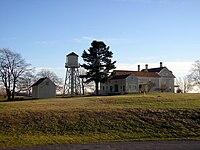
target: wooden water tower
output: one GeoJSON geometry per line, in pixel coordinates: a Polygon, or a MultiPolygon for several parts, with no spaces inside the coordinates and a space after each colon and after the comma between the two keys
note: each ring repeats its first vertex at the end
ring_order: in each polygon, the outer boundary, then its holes
{"type": "Polygon", "coordinates": [[[67,69],[66,72],[65,81],[64,86],[63,95],[67,94],[71,94],[71,96],[73,96],[79,94],[80,94],[81,89],[80,85],[79,70],[80,64],[79,66],[78,59],[78,55],[75,53],[73,52],[71,53],[67,55],[66,54],[66,59],[65,68],[67,69]]]}

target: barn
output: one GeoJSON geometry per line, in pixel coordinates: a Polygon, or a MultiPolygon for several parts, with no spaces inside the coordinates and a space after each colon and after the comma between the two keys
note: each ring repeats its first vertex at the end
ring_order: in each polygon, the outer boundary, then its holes
{"type": "Polygon", "coordinates": [[[55,98],[56,96],[56,86],[49,78],[45,77],[46,78],[42,78],[40,79],[32,85],[32,98],[55,98]]]}

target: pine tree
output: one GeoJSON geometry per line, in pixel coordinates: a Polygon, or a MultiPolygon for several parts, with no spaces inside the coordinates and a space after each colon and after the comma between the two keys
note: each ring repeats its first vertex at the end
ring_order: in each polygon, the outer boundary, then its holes
{"type": "Polygon", "coordinates": [[[112,59],[113,54],[112,51],[109,51],[109,45],[108,47],[101,41],[94,41],[91,43],[91,47],[87,50],[89,51],[87,52],[84,50],[82,57],[85,63],[82,65],[81,65],[85,70],[86,68],[86,74],[81,76],[82,78],[86,78],[86,83],[93,81],[95,82],[96,95],[100,94],[99,93],[98,91],[99,87],[99,83],[103,83],[107,81],[109,77],[110,71],[111,70],[116,68],[115,65],[116,61],[112,62],[111,57],[112,59]]]}

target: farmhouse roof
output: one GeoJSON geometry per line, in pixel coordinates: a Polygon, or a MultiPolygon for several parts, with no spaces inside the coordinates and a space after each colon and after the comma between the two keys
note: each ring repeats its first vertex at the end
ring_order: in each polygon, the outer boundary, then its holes
{"type": "Polygon", "coordinates": [[[161,76],[157,73],[155,72],[148,72],[134,71],[120,70],[114,70],[113,72],[113,76],[112,80],[116,75],[116,78],[121,78],[118,76],[127,77],[130,75],[133,75],[139,77],[157,77],[157,78],[161,76]]]}
{"type": "Polygon", "coordinates": [[[36,82],[31,86],[36,86],[43,82],[46,78],[47,80],[47,77],[43,78],[41,78],[36,82]]]}
{"type": "Polygon", "coordinates": [[[115,75],[129,75],[133,73],[134,71],[120,70],[114,70],[112,74],[115,75]]]}
{"type": "Polygon", "coordinates": [[[137,71],[132,74],[139,77],[160,77],[160,75],[155,72],[139,72],[137,71]]]}
{"type": "Polygon", "coordinates": [[[121,79],[125,79],[131,74],[126,74],[128,75],[115,75],[111,77],[111,80],[121,79]]]}
{"type": "MultiPolygon", "coordinates": [[[[157,72],[158,73],[165,68],[167,67],[159,67],[157,68],[153,68],[147,69],[147,72],[157,72]]],[[[142,72],[146,71],[146,69],[143,69],[142,72]]]]}

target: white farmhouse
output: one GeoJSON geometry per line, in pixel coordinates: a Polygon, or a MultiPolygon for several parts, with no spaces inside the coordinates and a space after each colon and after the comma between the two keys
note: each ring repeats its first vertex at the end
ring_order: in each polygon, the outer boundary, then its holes
{"type": "Polygon", "coordinates": [[[154,91],[174,92],[174,80],[175,76],[173,74],[167,67],[163,67],[161,61],[160,63],[160,67],[156,68],[148,68],[148,65],[146,65],[145,69],[144,69],[140,71],[140,65],[138,65],[138,71],[134,71],[116,70],[113,71],[108,82],[104,83],[101,83],[100,88],[100,93],[103,94],[117,94],[132,93],[136,93],[140,92],[145,86],[146,91],[148,90],[153,92],[154,91]]]}
{"type": "Polygon", "coordinates": [[[46,78],[42,78],[40,79],[32,85],[32,97],[35,98],[55,98],[56,96],[56,86],[49,78],[45,77],[46,78]]]}

